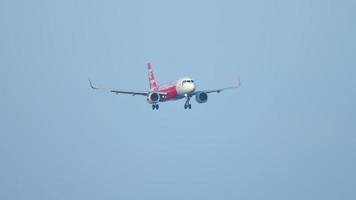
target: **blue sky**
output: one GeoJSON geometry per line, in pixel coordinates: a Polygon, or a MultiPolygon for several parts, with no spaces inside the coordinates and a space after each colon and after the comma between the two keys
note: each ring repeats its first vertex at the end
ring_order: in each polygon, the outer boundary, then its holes
{"type": "Polygon", "coordinates": [[[39,1],[1,0],[0,8],[0,199],[239,199],[355,199],[356,169],[356,93],[355,86],[356,48],[355,1],[340,0],[288,1],[271,0],[235,1],[100,1],[39,1]],[[158,82],[163,83],[182,76],[192,76],[201,90],[231,85],[240,77],[243,86],[237,90],[211,95],[208,103],[199,105],[193,101],[193,111],[183,110],[184,101],[163,103],[159,112],[153,112],[144,98],[112,94],[90,90],[87,80],[89,76],[97,85],[127,89],[144,90],[148,88],[146,62],[151,62],[158,82]]]}

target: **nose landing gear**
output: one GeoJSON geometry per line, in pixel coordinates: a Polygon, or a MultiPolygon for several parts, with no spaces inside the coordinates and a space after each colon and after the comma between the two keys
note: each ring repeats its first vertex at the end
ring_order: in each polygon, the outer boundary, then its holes
{"type": "Polygon", "coordinates": [[[184,107],[186,109],[192,109],[192,105],[190,103],[190,96],[187,94],[185,94],[185,97],[186,101],[184,107]]]}
{"type": "Polygon", "coordinates": [[[184,105],[184,108],[187,109],[191,109],[192,107],[192,105],[191,104],[188,104],[184,105]]]}

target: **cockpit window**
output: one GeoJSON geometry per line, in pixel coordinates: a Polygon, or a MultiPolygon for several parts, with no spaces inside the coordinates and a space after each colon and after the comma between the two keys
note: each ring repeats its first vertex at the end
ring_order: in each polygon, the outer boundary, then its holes
{"type": "Polygon", "coordinates": [[[190,83],[194,83],[194,81],[192,80],[183,80],[183,83],[188,83],[186,82],[190,83]]]}

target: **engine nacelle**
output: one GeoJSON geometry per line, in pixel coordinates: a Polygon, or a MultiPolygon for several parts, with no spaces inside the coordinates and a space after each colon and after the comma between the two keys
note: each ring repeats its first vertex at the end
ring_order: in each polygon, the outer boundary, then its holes
{"type": "Polygon", "coordinates": [[[196,97],[196,101],[199,103],[206,103],[208,100],[208,94],[204,92],[200,92],[195,95],[196,97]]]}
{"type": "Polygon", "coordinates": [[[160,94],[153,92],[151,93],[147,96],[147,101],[151,103],[156,103],[160,101],[160,94]]]}

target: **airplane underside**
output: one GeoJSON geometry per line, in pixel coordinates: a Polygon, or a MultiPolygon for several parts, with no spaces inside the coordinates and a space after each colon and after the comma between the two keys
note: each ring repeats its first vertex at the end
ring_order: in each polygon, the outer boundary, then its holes
{"type": "Polygon", "coordinates": [[[191,106],[190,101],[191,97],[188,95],[184,95],[186,96],[179,96],[174,98],[168,99],[162,99],[158,101],[160,102],[154,102],[150,103],[152,104],[152,109],[155,110],[159,110],[159,108],[160,108],[158,103],[161,103],[171,101],[177,101],[182,99],[186,99],[184,106],[185,109],[192,109],[192,104],[191,106]]]}

